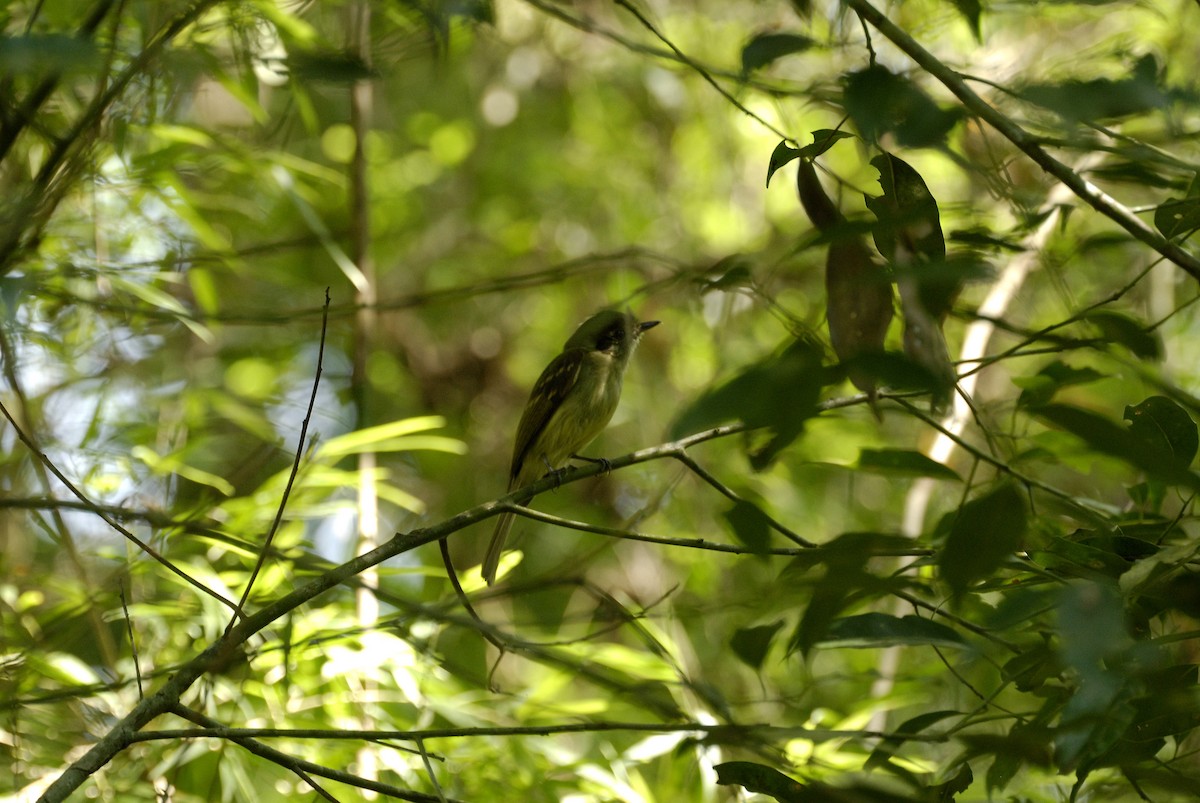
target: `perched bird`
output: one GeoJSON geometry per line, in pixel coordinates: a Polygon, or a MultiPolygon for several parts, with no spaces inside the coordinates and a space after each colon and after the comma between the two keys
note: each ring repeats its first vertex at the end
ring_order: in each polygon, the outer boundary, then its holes
{"type": "MultiPolygon", "coordinates": [[[[566,342],[561,353],[547,366],[535,384],[519,423],[510,470],[508,491],[517,490],[554,471],[590,443],[607,425],[619,404],[624,374],[631,356],[643,333],[660,322],[656,321],[638,322],[632,315],[614,310],[602,310],[584,321],[566,342]]],[[[515,514],[504,513],[499,516],[482,568],[482,576],[489,585],[494,582],[499,560],[515,514]]]]}

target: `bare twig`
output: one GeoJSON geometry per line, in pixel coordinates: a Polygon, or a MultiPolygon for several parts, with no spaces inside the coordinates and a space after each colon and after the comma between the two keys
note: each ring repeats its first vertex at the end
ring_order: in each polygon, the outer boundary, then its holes
{"type": "MultiPolygon", "coordinates": [[[[314,775],[326,778],[359,788],[374,791],[396,799],[418,803],[445,803],[445,798],[440,795],[435,796],[403,789],[294,757],[263,744],[248,736],[223,735],[219,738],[225,738],[258,756],[296,773],[328,800],[336,800],[330,794],[314,783],[309,776],[314,775]]],[[[223,728],[220,723],[198,712],[180,705],[174,705],[170,712],[211,732],[219,731],[223,728]]]]}
{"type": "MultiPolygon", "coordinates": [[[[317,361],[308,405],[300,430],[292,468],[278,505],[274,519],[261,547],[258,558],[234,613],[226,629],[226,635],[240,615],[244,615],[244,607],[249,597],[256,579],[263,566],[281,522],[295,479],[298,474],[308,430],[313,413],[323,368],[323,362],[328,320],[326,316],[322,322],[317,361]]],[[[326,310],[330,301],[329,287],[325,290],[326,310]]]]}

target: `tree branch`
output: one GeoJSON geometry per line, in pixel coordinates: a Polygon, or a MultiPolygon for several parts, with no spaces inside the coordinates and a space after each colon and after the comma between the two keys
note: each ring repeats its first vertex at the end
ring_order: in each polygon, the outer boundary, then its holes
{"type": "Polygon", "coordinates": [[[925,71],[936,78],[959,99],[968,110],[991,125],[1044,170],[1064,184],[1078,197],[1198,280],[1200,280],[1200,259],[1165,237],[1145,223],[1130,210],[1044,150],[1027,131],[995,109],[968,87],[960,75],[935,57],[866,0],[846,0],[847,5],[866,20],[925,71]]]}

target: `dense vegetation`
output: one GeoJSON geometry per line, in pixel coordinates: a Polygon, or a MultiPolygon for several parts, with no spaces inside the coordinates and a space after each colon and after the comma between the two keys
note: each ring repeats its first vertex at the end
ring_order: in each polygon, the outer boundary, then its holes
{"type": "Polygon", "coordinates": [[[1200,796],[1196,491],[1200,189],[1200,6],[1187,1],[980,4],[977,0],[692,3],[517,0],[15,2],[0,8],[0,433],[0,797],[172,801],[335,799],[598,801],[1182,800],[1200,796]],[[544,480],[491,589],[478,576],[526,394],[578,322],[608,304],[660,321],[634,354],[618,416],[588,451],[609,460],[544,480]]]}

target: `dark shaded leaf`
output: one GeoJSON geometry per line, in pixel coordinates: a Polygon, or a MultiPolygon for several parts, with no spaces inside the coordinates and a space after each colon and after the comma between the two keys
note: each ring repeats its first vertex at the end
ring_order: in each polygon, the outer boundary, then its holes
{"type": "Polygon", "coordinates": [[[1154,216],[1154,224],[1163,236],[1169,239],[1188,236],[1200,228],[1200,198],[1191,197],[1182,199],[1170,199],[1156,208],[1154,216]]]}
{"type": "Polygon", "coordinates": [[[829,375],[822,365],[824,353],[818,341],[806,336],[797,338],[780,353],[750,366],[737,376],[718,387],[703,394],[685,409],[670,429],[678,437],[736,420],[753,429],[763,428],[768,430],[769,437],[766,443],[750,450],[751,466],[758,470],[766,466],[802,432],[805,422],[817,413],[816,405],[822,388],[829,375]]]}
{"type": "Polygon", "coordinates": [[[1176,469],[1186,470],[1195,458],[1200,442],[1196,424],[1181,406],[1165,396],[1152,396],[1135,406],[1126,406],[1123,419],[1130,422],[1130,429],[1133,434],[1143,440],[1152,454],[1176,469]]]}
{"type": "Polygon", "coordinates": [[[952,647],[966,647],[966,643],[957,632],[943,624],[915,615],[900,617],[879,613],[869,613],[833,620],[826,635],[819,643],[821,647],[873,648],[902,645],[934,645],[952,647]]]}
{"type": "Polygon", "coordinates": [[[770,158],[768,168],[766,179],[766,186],[769,186],[770,181],[774,174],[778,170],[800,156],[802,152],[800,149],[793,148],[785,141],[781,141],[774,149],[770,158]]]}
{"type": "Polygon", "coordinates": [[[908,163],[889,153],[884,153],[873,158],[870,163],[880,172],[881,197],[866,197],[866,204],[879,221],[873,231],[876,246],[882,256],[899,268],[908,268],[920,283],[920,298],[928,312],[939,321],[947,314],[961,286],[960,277],[924,273],[927,266],[946,263],[946,251],[937,202],[919,173],[908,163]]]}
{"type": "Polygon", "coordinates": [[[1145,55],[1138,60],[1128,78],[1117,80],[1108,79],[1074,80],[1056,84],[1037,84],[1028,86],[1020,91],[1021,97],[1037,105],[1050,109],[1068,121],[1097,121],[1108,120],[1165,108],[1176,99],[1186,97],[1183,93],[1162,88],[1159,84],[1159,65],[1154,55],[1145,55]]]}
{"type": "Polygon", "coordinates": [[[774,637],[783,625],[783,621],[778,621],[773,624],[740,629],[736,631],[730,641],[730,645],[734,653],[741,661],[757,671],[761,666],[769,650],[774,637]]]}
{"type": "Polygon", "coordinates": [[[286,62],[289,72],[297,78],[334,83],[352,83],[377,77],[376,71],[358,55],[346,52],[332,51],[328,52],[298,52],[290,54],[286,62]]]}
{"type": "Polygon", "coordinates": [[[781,803],[801,803],[812,798],[801,797],[805,789],[802,784],[770,767],[752,762],[736,761],[715,765],[718,785],[738,785],[750,792],[768,795],[781,803]]]}
{"type": "Polygon", "coordinates": [[[950,468],[917,451],[894,449],[862,449],[855,467],[860,470],[905,476],[921,476],[950,480],[961,481],[961,477],[950,468]]]}
{"type": "Polygon", "coordinates": [[[1139,358],[1155,360],[1160,359],[1162,354],[1162,345],[1159,335],[1132,317],[1121,313],[1105,310],[1098,310],[1087,313],[1083,318],[1098,327],[1107,340],[1123,346],[1139,358]]]}
{"type": "Polygon", "coordinates": [[[938,564],[941,575],[956,595],[963,593],[974,583],[988,577],[1020,548],[1028,526],[1026,500],[1018,488],[1010,483],[1004,483],[987,493],[969,501],[958,511],[938,558],[938,564]]]}
{"type": "Polygon", "coordinates": [[[770,33],[756,35],[744,46],[741,56],[743,74],[747,74],[766,66],[784,56],[802,52],[814,46],[816,42],[808,37],[794,33],[770,33]]]}
{"type": "Polygon", "coordinates": [[[1143,439],[1116,422],[1095,413],[1075,407],[1061,404],[1050,404],[1031,410],[1033,414],[1051,424],[1072,433],[1086,442],[1096,450],[1117,458],[1132,465],[1165,482],[1200,490],[1200,477],[1163,461],[1143,439]]]}
{"type": "Polygon", "coordinates": [[[950,0],[968,24],[977,42],[982,42],[980,23],[982,8],[979,0],[950,0]]]}
{"type": "Polygon", "coordinates": [[[802,206],[815,227],[822,232],[829,232],[838,226],[844,219],[834,202],[829,198],[819,180],[811,159],[801,158],[797,170],[797,191],[802,206]]]}
{"type": "Polygon", "coordinates": [[[1074,368],[1060,361],[1055,361],[1045,366],[1032,376],[1014,378],[1012,382],[1023,389],[1018,399],[1018,407],[1031,407],[1049,403],[1058,390],[1063,388],[1092,382],[1105,378],[1105,375],[1091,368],[1074,368]]]}
{"type": "Polygon", "coordinates": [[[877,769],[888,763],[899,747],[908,741],[908,737],[918,735],[927,728],[947,718],[952,717],[963,716],[961,712],[954,710],[942,710],[918,715],[900,724],[892,734],[881,740],[872,752],[864,764],[864,769],[869,770],[877,769]]]}
{"type": "Polygon", "coordinates": [[[844,80],[844,107],[865,140],[875,144],[891,133],[899,145],[907,147],[928,147],[940,144],[961,117],[959,109],[943,110],[925,93],[909,80],[893,73],[881,66],[875,65],[864,70],[848,74],[844,80]]]}
{"type": "Polygon", "coordinates": [[[771,523],[769,519],[754,503],[740,499],[722,515],[731,531],[738,541],[755,552],[764,552],[769,548],[771,523]]]}

